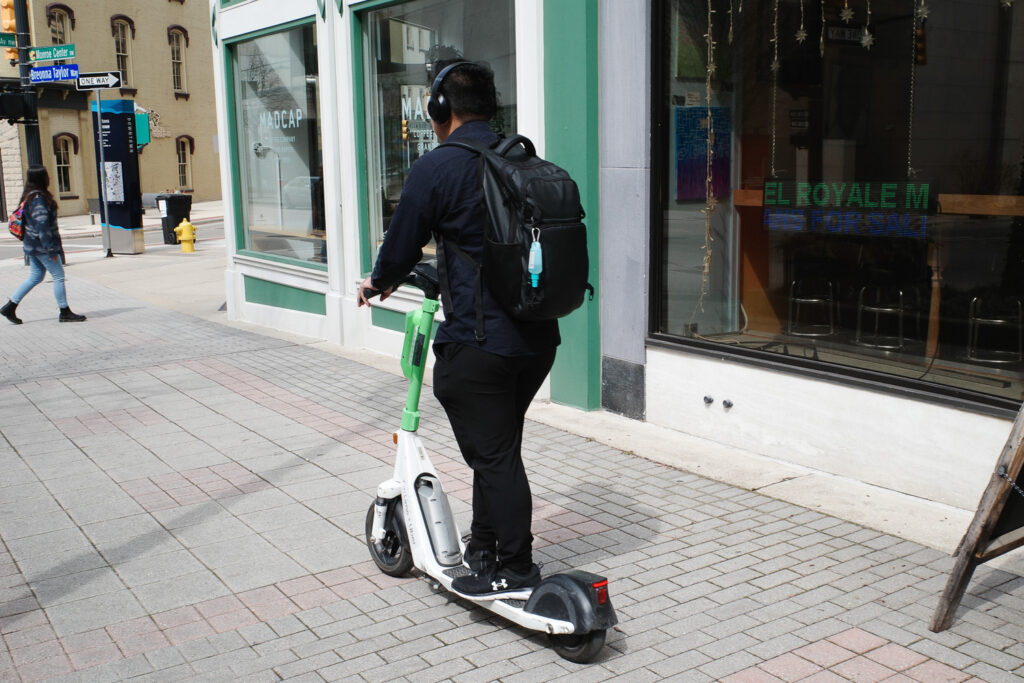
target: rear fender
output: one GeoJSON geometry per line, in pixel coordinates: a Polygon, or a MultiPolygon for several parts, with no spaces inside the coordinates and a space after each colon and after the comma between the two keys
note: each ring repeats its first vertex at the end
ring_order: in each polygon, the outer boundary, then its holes
{"type": "Polygon", "coordinates": [[[598,591],[594,584],[608,583],[605,578],[582,570],[572,570],[547,577],[534,589],[524,609],[525,612],[548,618],[566,621],[573,624],[576,633],[583,633],[610,628],[618,622],[609,597],[604,604],[598,604],[598,591]]]}

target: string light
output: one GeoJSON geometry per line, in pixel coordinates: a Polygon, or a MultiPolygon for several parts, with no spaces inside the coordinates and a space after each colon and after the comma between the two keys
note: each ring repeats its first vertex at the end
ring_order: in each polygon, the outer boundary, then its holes
{"type": "Polygon", "coordinates": [[[906,125],[906,179],[908,180],[919,173],[913,167],[913,96],[918,80],[918,18],[924,27],[924,21],[928,14],[928,8],[925,4],[925,0],[921,0],[921,3],[910,18],[910,100],[907,106],[906,125]]]}
{"type": "Polygon", "coordinates": [[[854,11],[849,7],[848,0],[844,0],[844,5],[842,10],[840,11],[839,15],[842,21],[848,24],[853,19],[854,15],[854,11]]]}
{"type": "Polygon", "coordinates": [[[705,206],[701,211],[705,217],[705,237],[701,289],[690,319],[690,327],[693,328],[693,323],[698,311],[703,312],[703,301],[708,291],[712,258],[712,242],[711,217],[718,205],[718,201],[714,194],[713,180],[714,134],[714,122],[712,114],[713,89],[712,77],[716,70],[714,59],[715,43],[713,36],[713,18],[714,12],[711,1],[709,0],[707,15],[707,30],[705,37],[707,48],[707,63],[705,89],[705,102],[707,130],[706,145],[705,190],[705,206]]]}
{"type": "Polygon", "coordinates": [[[862,36],[860,42],[865,49],[870,50],[873,45],[875,40],[874,36],[870,33],[869,28],[871,21],[871,4],[870,0],[867,0],[867,14],[862,36]]]}
{"type": "MultiPolygon", "coordinates": [[[[729,15],[728,42],[730,45],[733,43],[734,35],[733,7],[733,0],[729,0],[728,17],[729,15]]],[[[713,0],[709,0],[710,3],[713,0]]]]}
{"type": "Polygon", "coordinates": [[[825,7],[825,0],[821,0],[821,31],[819,41],[819,51],[822,58],[824,58],[825,48],[825,32],[826,28],[825,7]]]}
{"type": "Polygon", "coordinates": [[[771,41],[773,48],[773,59],[770,66],[772,73],[771,108],[771,134],[770,157],[770,177],[777,178],[776,159],[776,144],[778,77],[780,66],[778,55],[778,45],[779,39],[778,30],[779,8],[779,0],[773,0],[773,31],[771,41]]]}
{"type": "Polygon", "coordinates": [[[808,35],[805,29],[804,14],[804,0],[800,0],[799,4],[800,14],[800,25],[795,35],[796,41],[802,45],[806,40],[808,35]]]}

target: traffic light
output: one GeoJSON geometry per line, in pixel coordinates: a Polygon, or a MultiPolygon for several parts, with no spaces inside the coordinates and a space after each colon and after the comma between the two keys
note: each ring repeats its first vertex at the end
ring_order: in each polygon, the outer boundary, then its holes
{"type": "Polygon", "coordinates": [[[0,119],[12,122],[18,121],[26,115],[25,96],[22,92],[4,92],[0,94],[0,119]]]}
{"type": "Polygon", "coordinates": [[[926,32],[923,23],[920,27],[915,29],[915,63],[918,65],[923,65],[927,64],[926,45],[926,32]]]}
{"type": "MultiPolygon", "coordinates": [[[[0,29],[6,33],[16,34],[17,30],[15,14],[14,0],[0,0],[0,29]]],[[[9,59],[14,60],[18,59],[18,47],[8,47],[4,49],[5,56],[9,59]]]]}
{"type": "Polygon", "coordinates": [[[402,140],[408,140],[408,119],[401,119],[401,136],[402,140]]]}

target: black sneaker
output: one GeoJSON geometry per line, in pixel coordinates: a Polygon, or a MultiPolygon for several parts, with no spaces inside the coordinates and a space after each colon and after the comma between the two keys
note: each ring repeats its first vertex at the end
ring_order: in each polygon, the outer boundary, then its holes
{"type": "Polygon", "coordinates": [[[500,566],[492,573],[475,574],[456,578],[452,584],[452,591],[465,598],[474,600],[513,599],[529,599],[533,589],[541,582],[540,568],[534,563],[527,574],[521,574],[500,566]]]}

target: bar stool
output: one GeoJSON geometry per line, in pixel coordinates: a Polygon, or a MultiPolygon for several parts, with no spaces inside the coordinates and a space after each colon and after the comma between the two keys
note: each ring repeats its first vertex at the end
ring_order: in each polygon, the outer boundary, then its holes
{"type": "Polygon", "coordinates": [[[1024,361],[1024,313],[1020,299],[1012,299],[1004,302],[1008,305],[993,307],[1000,310],[985,313],[982,308],[983,302],[981,297],[974,297],[969,304],[968,322],[967,359],[974,362],[991,363],[1010,363],[1024,361]],[[979,341],[980,331],[983,327],[994,328],[1011,328],[1016,330],[1016,349],[983,349],[979,354],[979,341]]]}
{"type": "Polygon", "coordinates": [[[852,343],[863,346],[889,350],[902,350],[906,344],[906,336],[904,330],[904,318],[911,312],[908,308],[904,288],[896,286],[868,285],[860,288],[858,295],[855,336],[852,343]],[[866,312],[874,317],[872,334],[865,336],[863,332],[863,317],[866,312]],[[885,334],[881,330],[883,317],[895,317],[895,334],[891,333],[892,323],[888,325],[890,332],[885,334]]]}
{"type": "Polygon", "coordinates": [[[788,334],[796,336],[818,337],[832,335],[836,332],[834,287],[831,279],[817,277],[791,281],[789,295],[787,329],[788,334]],[[801,310],[805,307],[818,311],[818,315],[810,318],[805,312],[805,317],[801,320],[801,310]]]}

